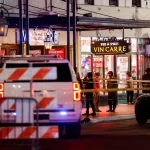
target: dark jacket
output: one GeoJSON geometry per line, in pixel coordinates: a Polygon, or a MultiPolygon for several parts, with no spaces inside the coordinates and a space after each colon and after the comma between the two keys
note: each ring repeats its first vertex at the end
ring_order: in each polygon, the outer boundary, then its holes
{"type": "MultiPolygon", "coordinates": [[[[107,84],[107,89],[116,88],[118,88],[118,82],[116,81],[112,81],[112,80],[117,78],[114,77],[110,77],[112,78],[108,79],[107,84]]],[[[117,91],[113,92],[114,91],[110,92],[112,91],[108,92],[108,100],[117,100],[117,91]]]]}
{"type": "Polygon", "coordinates": [[[79,78],[77,79],[81,89],[83,89],[83,84],[82,79],[79,78]]]}
{"type": "MultiPolygon", "coordinates": [[[[85,89],[93,89],[94,85],[94,79],[92,78],[86,78],[83,80],[83,84],[85,84],[85,89]]],[[[84,94],[89,95],[90,93],[90,95],[94,93],[93,92],[89,92],[84,94]]]]}
{"type": "MultiPolygon", "coordinates": [[[[148,74],[144,74],[142,77],[142,80],[149,80],[150,82],[150,73],[146,73],[148,74]]],[[[150,88],[150,83],[143,82],[142,85],[142,87],[146,88],[150,88]]],[[[150,93],[150,90],[143,90],[143,93],[150,93]]]]}

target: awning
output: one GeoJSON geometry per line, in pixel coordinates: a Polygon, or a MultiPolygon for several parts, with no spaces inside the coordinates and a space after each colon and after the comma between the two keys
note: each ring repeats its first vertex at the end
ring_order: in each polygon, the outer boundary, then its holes
{"type": "Polygon", "coordinates": [[[150,28],[150,20],[142,20],[126,19],[119,19],[109,18],[105,18],[89,17],[78,17],[77,25],[79,26],[83,26],[83,27],[91,29],[95,28],[104,29],[102,28],[109,29],[124,29],[122,28],[126,29],[141,28],[150,28]]]}
{"type": "MultiPolygon", "coordinates": [[[[77,31],[96,30],[115,29],[126,29],[143,28],[150,28],[150,20],[143,20],[125,19],[121,19],[107,18],[89,17],[84,17],[78,16],[76,17],[76,21],[77,27],[76,25],[77,31]]],[[[67,30],[67,17],[61,16],[43,16],[45,17],[31,18],[30,19],[30,28],[37,28],[35,27],[42,28],[48,28],[50,27],[56,30],[67,30]]],[[[19,26],[19,18],[13,17],[11,17],[6,19],[10,20],[9,21],[9,27],[12,28],[18,28],[19,26]]],[[[72,31],[73,23],[73,17],[70,18],[70,23],[71,29],[72,31]]],[[[25,17],[24,19],[24,27],[25,25],[25,17]]]]}

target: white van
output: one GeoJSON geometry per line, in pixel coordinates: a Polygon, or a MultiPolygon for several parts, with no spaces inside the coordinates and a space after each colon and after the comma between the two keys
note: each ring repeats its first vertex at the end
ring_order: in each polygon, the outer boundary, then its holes
{"type": "Polygon", "coordinates": [[[59,125],[60,129],[60,135],[63,128],[65,127],[66,135],[76,137],[80,135],[80,121],[82,106],[81,102],[80,87],[77,80],[76,76],[68,60],[65,60],[54,58],[51,56],[36,56],[32,57],[23,57],[9,58],[1,60],[0,67],[1,67],[0,72],[0,81],[4,81],[4,88],[3,93],[0,93],[0,97],[34,97],[38,101],[39,109],[39,122],[43,123],[47,123],[50,125],[59,125]],[[31,87],[31,82],[32,84],[32,90],[31,87]]]}

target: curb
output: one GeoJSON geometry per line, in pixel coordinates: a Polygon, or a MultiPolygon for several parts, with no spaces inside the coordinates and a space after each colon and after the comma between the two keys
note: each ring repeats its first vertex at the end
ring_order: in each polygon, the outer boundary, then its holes
{"type": "Polygon", "coordinates": [[[135,115],[121,115],[117,116],[106,117],[98,118],[89,118],[91,119],[90,123],[94,123],[103,122],[113,121],[122,120],[135,119],[135,115]]]}

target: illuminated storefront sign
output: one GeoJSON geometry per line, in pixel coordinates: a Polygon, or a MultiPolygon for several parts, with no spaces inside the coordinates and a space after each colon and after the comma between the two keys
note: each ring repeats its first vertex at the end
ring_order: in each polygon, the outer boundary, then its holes
{"type": "MultiPolygon", "coordinates": [[[[44,41],[47,34],[48,33],[48,29],[30,29],[29,32],[29,44],[32,45],[44,45],[44,41]]],[[[50,37],[53,45],[58,45],[59,43],[59,36],[58,32],[57,32],[53,30],[52,30],[50,34],[50,37]]],[[[20,41],[19,32],[17,29],[16,34],[16,43],[19,43],[20,41]]],[[[27,32],[23,31],[23,42],[26,42],[26,33],[27,32]]]]}
{"type": "Polygon", "coordinates": [[[109,54],[122,54],[126,53],[130,51],[130,44],[123,41],[95,41],[97,42],[93,42],[91,45],[91,52],[96,55],[109,54]]]}
{"type": "Polygon", "coordinates": [[[65,49],[63,48],[54,48],[48,51],[48,55],[57,55],[58,58],[65,59],[65,49]]]}

